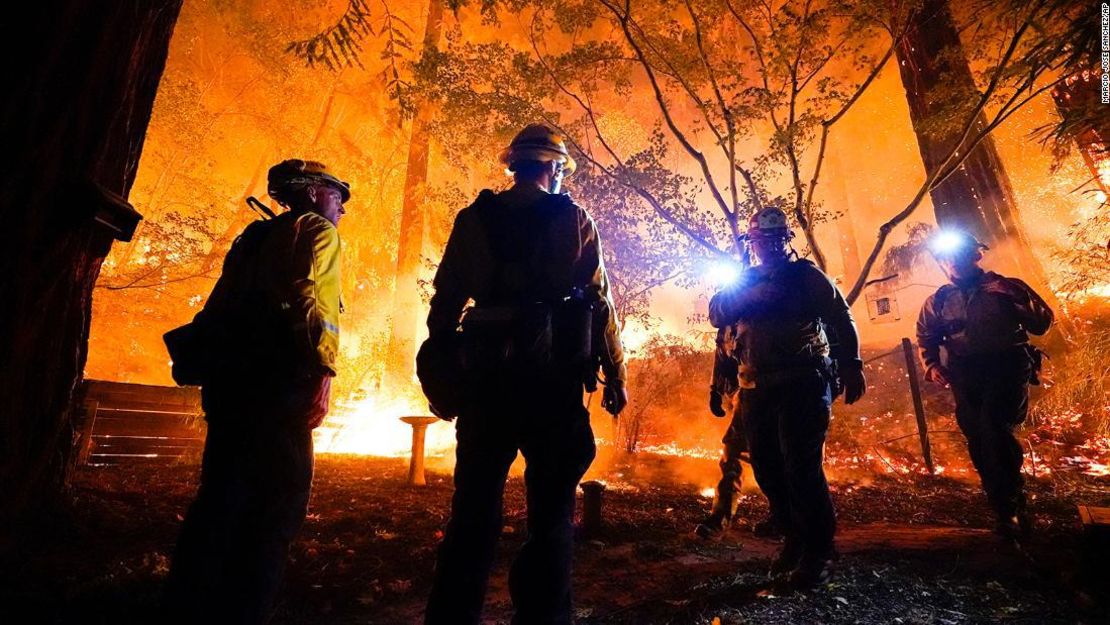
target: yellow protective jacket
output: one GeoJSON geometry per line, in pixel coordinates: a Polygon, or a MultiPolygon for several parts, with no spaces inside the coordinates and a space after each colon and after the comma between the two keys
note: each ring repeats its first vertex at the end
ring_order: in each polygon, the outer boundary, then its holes
{"type": "MultiPolygon", "coordinates": [[[[567,296],[573,286],[590,290],[608,311],[601,330],[603,342],[601,366],[607,379],[627,379],[619,326],[604,265],[600,236],[593,220],[587,211],[564,196],[564,205],[549,223],[543,224],[538,244],[546,251],[534,276],[500,276],[506,280],[498,281],[498,266],[491,245],[505,242],[489,241],[487,225],[477,210],[477,203],[459,211],[433,283],[435,290],[428,319],[428,327],[432,337],[455,331],[468,300],[473,299],[478,306],[499,305],[504,283],[516,284],[530,296],[549,301],[557,301],[567,296]]],[[[497,215],[499,230],[508,242],[526,240],[535,234],[528,230],[538,223],[534,214],[540,202],[548,200],[546,192],[532,185],[517,185],[496,195],[497,215]]]]}
{"type": "MultiPolygon", "coordinates": [[[[298,372],[335,375],[339,341],[340,290],[340,238],[334,225],[322,216],[311,212],[296,214],[288,212],[268,221],[258,221],[249,226],[232,247],[225,260],[222,274],[198,318],[208,318],[220,323],[243,326],[243,333],[257,327],[272,334],[257,336],[254,343],[287,343],[291,363],[285,363],[298,372]]],[[[266,354],[265,345],[259,345],[257,353],[266,354]]],[[[278,363],[258,363],[262,368],[278,363]]]]}

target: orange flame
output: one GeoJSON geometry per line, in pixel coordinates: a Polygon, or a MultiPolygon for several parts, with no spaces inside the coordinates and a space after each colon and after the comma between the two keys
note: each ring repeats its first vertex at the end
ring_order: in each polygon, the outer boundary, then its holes
{"type": "MultiPolygon", "coordinates": [[[[393,457],[406,457],[411,454],[413,428],[399,419],[403,416],[427,414],[426,408],[416,401],[405,397],[394,397],[382,395],[358,400],[347,399],[338,402],[323,424],[315,433],[316,452],[321,453],[336,453],[393,457]]],[[[449,456],[454,447],[454,428],[446,422],[435,422],[427,428],[425,440],[425,453],[426,457],[449,456]]]]}

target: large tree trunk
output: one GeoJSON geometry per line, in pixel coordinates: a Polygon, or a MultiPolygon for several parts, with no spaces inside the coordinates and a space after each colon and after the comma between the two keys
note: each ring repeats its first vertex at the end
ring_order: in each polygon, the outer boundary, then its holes
{"type": "Polygon", "coordinates": [[[0,512],[0,549],[10,546],[18,530],[62,500],[73,442],[71,399],[85,365],[93,285],[113,239],[128,239],[140,217],[124,200],[134,179],[153,102],[182,0],[122,0],[108,3],[64,0],[23,5],[32,16],[19,18],[19,29],[34,38],[5,39],[5,58],[11,59],[5,78],[9,97],[2,110],[0,137],[7,158],[0,190],[0,216],[3,220],[0,266],[6,302],[0,309],[0,461],[3,506],[0,512]]]}
{"type": "MultiPolygon", "coordinates": [[[[420,292],[418,283],[423,249],[424,219],[431,123],[434,110],[426,103],[416,103],[416,111],[412,122],[396,264],[391,326],[386,365],[386,385],[396,391],[412,384],[416,349],[415,339],[420,307],[420,292]]],[[[427,20],[423,41],[423,53],[427,54],[437,48],[441,37],[443,18],[443,0],[429,0],[427,20]]]]}
{"type": "MultiPolygon", "coordinates": [[[[902,82],[906,91],[913,125],[926,171],[930,174],[943,165],[943,161],[959,140],[963,119],[956,124],[937,124],[937,114],[951,102],[952,94],[979,94],[946,0],[924,0],[920,9],[912,16],[909,31],[896,48],[902,82]]],[[[1011,185],[992,138],[988,136],[969,153],[963,165],[930,193],[937,221],[941,227],[960,228],[969,231],[993,248],[992,257],[1023,277],[1047,297],[1052,297],[1040,263],[1033,255],[1016,206],[1011,185]]],[[[987,123],[981,113],[971,135],[978,134],[987,123]]]]}
{"type": "Polygon", "coordinates": [[[828,193],[825,203],[826,209],[839,213],[835,220],[838,242],[842,260],[843,279],[846,284],[860,275],[862,265],[859,252],[857,235],[852,216],[852,208],[846,182],[847,177],[839,155],[841,151],[830,148],[826,159],[827,167],[828,193]]]}

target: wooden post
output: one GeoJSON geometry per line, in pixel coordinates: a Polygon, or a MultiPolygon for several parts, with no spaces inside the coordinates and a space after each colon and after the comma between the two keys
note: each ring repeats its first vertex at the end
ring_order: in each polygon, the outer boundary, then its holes
{"type": "Polygon", "coordinates": [[[930,474],[935,474],[935,468],[931,452],[931,447],[928,435],[928,428],[925,416],[922,398],[916,366],[916,358],[911,340],[903,337],[902,342],[910,388],[922,451],[927,468],[930,474]]]}
{"type": "Polygon", "coordinates": [[[78,448],[77,466],[83,466],[87,464],[89,460],[93,446],[93,438],[92,436],[99,404],[98,400],[87,400],[84,404],[84,420],[82,425],[78,448]]]}
{"type": "Polygon", "coordinates": [[[426,486],[426,480],[424,466],[425,433],[428,426],[438,420],[436,417],[420,416],[407,416],[400,419],[413,427],[413,432],[409,471],[407,483],[412,486],[426,486]]]}
{"type": "Polygon", "coordinates": [[[1105,596],[1110,592],[1110,578],[1105,574],[1107,561],[1110,556],[1110,508],[1079,505],[1078,510],[1083,529],[1082,537],[1078,585],[1084,594],[1092,597],[1105,596]]]}
{"type": "Polygon", "coordinates": [[[602,528],[602,508],[603,494],[606,487],[604,483],[597,481],[587,481],[580,484],[583,494],[583,507],[581,523],[581,530],[586,536],[595,535],[602,528]]]}

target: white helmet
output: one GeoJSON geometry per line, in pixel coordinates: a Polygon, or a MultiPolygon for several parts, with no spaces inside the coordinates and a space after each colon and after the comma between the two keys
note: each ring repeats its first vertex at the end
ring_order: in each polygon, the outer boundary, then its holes
{"type": "Polygon", "coordinates": [[[765,238],[772,237],[788,239],[793,235],[788,226],[786,215],[783,210],[777,207],[766,207],[753,214],[749,221],[748,236],[752,238],[759,237],[765,238]]]}
{"type": "Polygon", "coordinates": [[[576,170],[576,163],[569,153],[562,136],[544,124],[532,124],[520,131],[505,150],[499,155],[499,160],[513,171],[513,164],[520,161],[559,162],[563,164],[563,174],[568,176],[576,170]]]}

